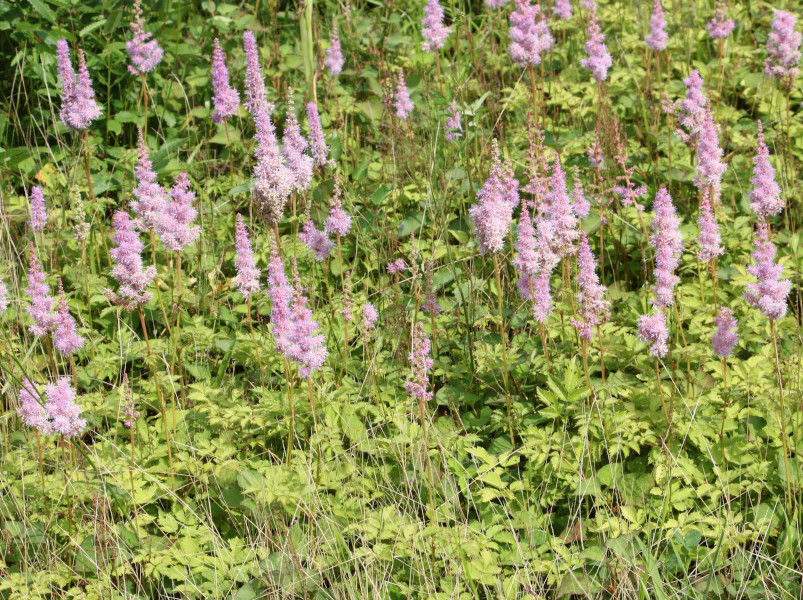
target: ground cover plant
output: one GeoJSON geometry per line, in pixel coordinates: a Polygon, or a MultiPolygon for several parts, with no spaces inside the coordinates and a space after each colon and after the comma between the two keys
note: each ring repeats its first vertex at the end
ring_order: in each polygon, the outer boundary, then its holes
{"type": "Polygon", "coordinates": [[[802,164],[799,3],[553,0],[279,1],[245,2],[0,1],[0,227],[0,598],[438,598],[803,598],[803,396],[801,392],[803,225],[798,174],[802,164]]]}

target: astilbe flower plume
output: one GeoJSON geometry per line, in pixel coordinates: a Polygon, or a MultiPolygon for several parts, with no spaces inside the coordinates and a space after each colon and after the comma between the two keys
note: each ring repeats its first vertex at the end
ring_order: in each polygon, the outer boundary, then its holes
{"type": "Polygon", "coordinates": [[[585,232],[581,232],[577,257],[578,273],[577,281],[579,290],[577,294],[578,304],[577,314],[579,318],[572,320],[572,325],[576,328],[581,339],[589,341],[593,338],[593,329],[605,321],[611,303],[603,298],[607,288],[601,284],[596,273],[596,261],[585,232]]]}
{"type": "Polygon", "coordinates": [[[414,109],[414,105],[410,97],[409,91],[406,84],[403,70],[400,69],[398,77],[397,86],[394,103],[396,115],[399,119],[406,120],[414,109]]]}
{"type": "Polygon", "coordinates": [[[386,266],[387,271],[391,274],[396,275],[400,274],[408,268],[403,258],[399,258],[392,262],[389,262],[386,266]]]}
{"type": "Polygon", "coordinates": [[[144,269],[141,254],[143,246],[128,213],[124,211],[116,211],[112,221],[115,232],[112,239],[116,247],[110,250],[110,254],[115,263],[111,275],[120,283],[117,294],[107,289],[106,296],[114,303],[121,306],[126,310],[134,310],[139,306],[148,302],[154,295],[145,290],[156,275],[156,268],[152,265],[144,269]]]}
{"type": "Polygon", "coordinates": [[[22,386],[18,393],[19,406],[17,410],[17,414],[25,425],[34,429],[45,435],[49,435],[53,432],[52,425],[40,394],[27,377],[22,379],[22,386]]]}
{"type": "Polygon", "coordinates": [[[560,18],[564,20],[569,20],[572,16],[572,6],[570,0],[556,0],[553,10],[553,13],[560,18]]]}
{"type": "Polygon", "coordinates": [[[299,123],[295,113],[294,103],[292,97],[292,88],[288,88],[288,100],[287,113],[284,130],[282,151],[288,168],[292,176],[292,183],[294,191],[301,192],[309,187],[312,178],[314,162],[312,157],[304,153],[307,147],[307,140],[302,136],[299,123]]]}
{"type": "Polygon", "coordinates": [[[325,231],[338,237],[342,237],[348,234],[350,230],[352,222],[351,216],[346,213],[342,206],[340,187],[336,184],[332,199],[330,202],[330,209],[329,214],[325,222],[324,227],[325,231]]]}
{"type": "Polygon", "coordinates": [[[48,219],[45,200],[43,193],[42,188],[38,186],[32,186],[30,196],[30,206],[31,214],[30,225],[32,230],[36,232],[42,231],[46,227],[48,219]]]}
{"type": "Polygon", "coordinates": [[[164,51],[155,39],[151,39],[152,34],[145,31],[145,24],[140,0],[134,0],[134,21],[130,23],[130,29],[134,35],[133,39],[126,42],[126,47],[130,58],[133,64],[128,66],[129,71],[136,76],[152,71],[159,63],[164,55],[164,51]]]}
{"type": "Polygon", "coordinates": [[[767,50],[769,57],[764,61],[765,76],[784,80],[790,89],[799,71],[798,64],[801,58],[800,48],[802,37],[800,33],[795,31],[796,17],[789,12],[776,10],[772,23],[772,29],[767,42],[767,50]]]}
{"type": "Polygon", "coordinates": [[[661,310],[654,310],[651,315],[643,315],[639,317],[637,330],[639,338],[643,341],[651,344],[651,353],[658,358],[666,356],[668,352],[668,346],[669,332],[666,320],[666,314],[661,310]]]}
{"type": "Polygon", "coordinates": [[[45,277],[34,251],[32,242],[29,246],[29,268],[27,276],[28,284],[26,292],[31,297],[31,304],[26,310],[34,320],[34,324],[29,327],[30,333],[37,337],[41,337],[54,330],[58,325],[58,317],[53,311],[56,299],[50,295],[50,287],[46,282],[45,277]]]}
{"type": "Polygon", "coordinates": [[[326,140],[317,106],[314,102],[309,102],[306,107],[308,122],[310,130],[309,141],[311,153],[312,154],[315,166],[321,168],[325,166],[329,163],[328,157],[329,149],[326,140]]]}
{"type": "Polygon", "coordinates": [[[694,180],[695,185],[700,189],[710,189],[712,200],[715,203],[720,194],[722,177],[727,167],[722,161],[723,151],[719,146],[718,129],[709,110],[706,115],[699,133],[696,150],[697,160],[696,174],[694,180]]]}
{"type": "Polygon", "coordinates": [[[596,0],[582,0],[581,5],[584,9],[588,10],[592,14],[596,14],[598,7],[596,0]]]}
{"type": "Polygon", "coordinates": [[[653,208],[654,216],[651,226],[653,232],[650,237],[650,244],[655,250],[655,268],[654,272],[655,282],[655,297],[652,302],[655,307],[664,308],[671,306],[674,302],[674,288],[680,279],[675,274],[683,249],[683,241],[680,229],[680,221],[670,195],[666,188],[660,188],[656,195],[653,208]]]}
{"type": "Polygon", "coordinates": [[[652,13],[649,24],[650,28],[650,33],[645,37],[645,42],[648,48],[661,51],[666,49],[668,37],[666,30],[667,26],[661,0],[654,0],[653,5],[652,13]]]}
{"type": "Polygon", "coordinates": [[[561,164],[559,156],[555,155],[552,167],[552,173],[550,181],[550,190],[543,208],[543,213],[552,226],[554,249],[555,253],[561,258],[566,257],[574,252],[574,244],[578,237],[577,221],[566,186],[566,176],[561,164]]]}
{"type": "MultiPolygon", "coordinates": [[[[60,293],[56,319],[57,325],[53,335],[53,343],[57,350],[63,355],[68,356],[73,354],[82,348],[85,342],[84,338],[76,333],[77,326],[75,321],[69,312],[69,309],[64,292],[60,288],[60,293]]],[[[61,288],[61,282],[59,284],[61,288]]]]}
{"type": "Polygon", "coordinates": [[[758,137],[754,160],[753,174],[751,181],[753,188],[750,193],[750,199],[751,209],[758,215],[765,218],[778,214],[783,210],[784,202],[781,196],[781,190],[775,180],[775,170],[769,161],[769,150],[765,142],[761,120],[758,122],[758,137]]]}
{"type": "Polygon", "coordinates": [[[95,98],[91,80],[83,51],[79,49],[78,56],[78,71],[77,78],[72,66],[69,55],[69,46],[66,40],[58,40],[56,49],[59,69],[62,82],[62,107],[60,111],[60,119],[67,128],[73,130],[82,130],[87,128],[92,122],[100,116],[101,109],[95,98]]]}
{"type": "Polygon", "coordinates": [[[85,419],[81,418],[81,406],[75,402],[76,392],[72,387],[68,378],[62,377],[57,380],[56,384],[50,384],[45,387],[46,407],[53,433],[57,433],[69,438],[79,435],[84,429],[87,423],[85,419]]]}
{"type": "Polygon", "coordinates": [[[717,328],[711,339],[714,354],[725,359],[731,355],[739,339],[736,330],[738,323],[737,319],[733,315],[733,311],[728,308],[723,308],[719,315],[715,317],[714,322],[717,328]]]}
{"type": "Polygon", "coordinates": [[[137,226],[154,232],[158,232],[165,207],[169,201],[167,192],[164,187],[157,183],[157,175],[152,168],[152,163],[149,158],[142,130],[139,127],[138,138],[138,165],[135,172],[138,183],[137,187],[132,192],[135,199],[130,202],[130,206],[137,220],[137,226]]]}
{"type": "Polygon", "coordinates": [[[239,92],[229,84],[229,72],[225,61],[225,57],[218,38],[214,38],[213,45],[211,75],[214,95],[213,96],[214,110],[211,115],[211,119],[215,122],[220,123],[224,122],[226,118],[235,115],[239,106],[240,99],[239,92]]]}
{"type": "Polygon", "coordinates": [[[165,204],[159,219],[157,231],[164,245],[171,251],[178,252],[196,240],[200,233],[200,226],[191,226],[197,215],[197,210],[192,206],[196,194],[190,190],[190,181],[186,173],[180,173],[176,178],[170,193],[171,200],[165,204]]]}
{"type": "Polygon", "coordinates": [[[424,10],[425,15],[422,21],[423,25],[422,34],[425,39],[422,42],[422,49],[426,52],[435,52],[443,47],[450,32],[450,28],[443,24],[444,16],[444,11],[437,0],[428,0],[424,10]]]}
{"type": "Polygon", "coordinates": [[[623,206],[633,206],[640,212],[644,211],[644,206],[636,201],[645,196],[648,190],[646,186],[635,187],[635,185],[631,180],[629,183],[623,186],[614,186],[613,189],[614,193],[619,197],[623,206]]]}
{"type": "Polygon", "coordinates": [[[268,287],[273,303],[271,314],[271,322],[273,326],[273,333],[277,348],[287,359],[297,363],[302,378],[309,378],[312,372],[321,366],[326,358],[325,336],[317,334],[318,324],[312,317],[312,312],[307,306],[307,299],[298,288],[294,289],[288,282],[281,257],[274,251],[271,256],[269,266],[268,287]]]}
{"type": "Polygon", "coordinates": [[[461,137],[463,130],[461,122],[461,114],[455,101],[453,101],[449,107],[450,114],[447,116],[446,123],[446,132],[445,137],[447,141],[452,141],[461,137]]]}
{"type": "Polygon", "coordinates": [[[342,71],[344,64],[344,57],[342,52],[337,23],[334,21],[330,35],[330,44],[326,51],[327,57],[324,62],[325,65],[333,76],[338,76],[342,71]]]}
{"type": "Polygon", "coordinates": [[[405,389],[411,397],[422,402],[429,402],[432,398],[432,393],[430,389],[429,374],[434,365],[434,360],[430,357],[431,343],[424,330],[423,325],[420,321],[413,327],[411,349],[408,356],[412,369],[412,377],[405,382],[405,389]]]}
{"type": "Polygon", "coordinates": [[[253,254],[252,247],[246,227],[242,215],[238,213],[236,218],[235,231],[235,266],[237,274],[233,282],[237,287],[241,295],[247,300],[255,293],[261,290],[260,280],[260,271],[256,266],[253,254]]]}
{"type": "Polygon", "coordinates": [[[727,6],[722,0],[718,0],[716,6],[712,19],[706,24],[706,28],[712,39],[722,39],[727,37],[731,34],[735,27],[735,21],[727,16],[728,10],[727,6]]]}
{"type": "Polygon", "coordinates": [[[748,283],[745,288],[744,298],[752,305],[760,310],[763,315],[772,321],[776,321],[782,318],[787,313],[787,297],[791,290],[791,283],[789,279],[780,280],[784,266],[773,263],[776,250],[774,245],[769,239],[767,222],[759,221],[754,236],[755,251],[751,254],[755,262],[747,268],[748,273],[755,277],[759,281],[748,283]]]}
{"type": "MultiPolygon", "coordinates": [[[[523,202],[517,229],[517,234],[514,246],[517,255],[513,260],[513,265],[520,277],[520,284],[529,287],[529,277],[536,275],[539,269],[540,264],[537,246],[536,230],[533,224],[530,208],[531,202],[523,202]]],[[[529,297],[529,289],[519,290],[524,298],[529,297]]]]}
{"type": "Polygon", "coordinates": [[[302,224],[302,228],[298,235],[300,241],[306,245],[308,249],[312,252],[315,259],[319,261],[323,261],[328,257],[334,246],[334,242],[329,237],[326,231],[317,229],[310,217],[302,224]]]}
{"type": "Polygon", "coordinates": [[[125,419],[123,424],[126,428],[131,429],[139,418],[141,413],[137,411],[132,392],[129,382],[127,373],[124,373],[121,387],[122,391],[123,403],[122,412],[125,419]]]}
{"type": "Polygon", "coordinates": [[[700,215],[698,220],[699,234],[697,240],[699,248],[697,256],[702,262],[708,262],[720,256],[724,253],[724,249],[721,244],[721,238],[718,225],[712,210],[708,193],[705,191],[700,208],[700,215]]]}
{"type": "Polygon", "coordinates": [[[364,332],[369,332],[373,330],[375,326],[379,316],[378,312],[374,305],[370,302],[366,302],[362,308],[362,312],[361,327],[364,332]]]}
{"type": "Polygon", "coordinates": [[[9,305],[8,293],[8,289],[6,285],[0,277],[0,315],[2,315],[7,309],[9,305]]]}
{"type": "Polygon", "coordinates": [[[492,154],[492,164],[488,178],[477,194],[478,203],[473,205],[469,209],[469,214],[474,224],[478,243],[482,254],[498,252],[502,249],[511,224],[513,211],[519,202],[518,188],[519,184],[508,167],[503,167],[498,146],[495,139],[492,154]]]}
{"type": "Polygon", "coordinates": [[[508,47],[508,51],[511,58],[516,64],[523,67],[540,65],[542,59],[541,54],[551,49],[554,43],[554,39],[545,20],[541,14],[540,4],[531,5],[531,0],[516,0],[516,8],[509,18],[510,24],[510,33],[511,41],[508,47]]]}
{"type": "Polygon", "coordinates": [[[596,15],[592,15],[588,27],[588,38],[585,44],[585,50],[588,57],[580,59],[580,65],[590,71],[593,77],[597,82],[601,82],[607,79],[609,69],[612,65],[612,58],[604,41],[606,36],[602,33],[596,15]]]}
{"type": "Polygon", "coordinates": [[[679,124],[687,130],[678,129],[676,134],[690,147],[696,147],[698,136],[708,112],[708,100],[703,90],[704,82],[698,70],[694,69],[684,81],[687,88],[686,97],[676,102],[676,117],[679,124]]]}
{"type": "Polygon", "coordinates": [[[579,220],[588,216],[590,212],[591,206],[590,202],[586,198],[583,186],[580,180],[578,167],[574,166],[574,173],[571,208],[579,220]]]}
{"type": "Polygon", "coordinates": [[[256,42],[253,32],[247,30],[244,34],[244,43],[246,58],[246,105],[255,123],[256,132],[255,137],[256,144],[254,152],[256,163],[253,169],[253,178],[252,195],[260,215],[270,227],[276,224],[282,219],[285,205],[293,188],[293,175],[284,162],[271,118],[273,105],[267,101],[267,96],[260,68],[256,42]]]}

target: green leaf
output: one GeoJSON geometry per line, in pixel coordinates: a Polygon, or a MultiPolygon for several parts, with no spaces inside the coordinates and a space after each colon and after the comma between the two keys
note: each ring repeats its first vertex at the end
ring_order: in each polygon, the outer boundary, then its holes
{"type": "Polygon", "coordinates": [[[50,8],[41,0],[29,0],[29,2],[33,8],[49,21],[54,24],[56,20],[56,16],[50,8]]]}

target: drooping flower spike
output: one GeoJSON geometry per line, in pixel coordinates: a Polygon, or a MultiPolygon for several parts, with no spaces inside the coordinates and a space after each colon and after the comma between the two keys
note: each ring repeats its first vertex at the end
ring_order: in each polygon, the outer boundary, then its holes
{"type": "Polygon", "coordinates": [[[214,38],[213,45],[211,73],[212,78],[214,111],[212,111],[211,118],[214,122],[221,123],[227,118],[236,114],[239,106],[240,100],[239,92],[229,84],[229,72],[225,61],[225,57],[218,38],[214,38]]]}
{"type": "Polygon", "coordinates": [[[330,201],[330,211],[324,226],[326,232],[342,238],[349,233],[352,222],[352,217],[346,213],[342,207],[341,192],[339,184],[336,178],[332,201],[330,201]]]}
{"type": "Polygon", "coordinates": [[[28,282],[26,293],[31,299],[31,305],[25,309],[34,320],[34,324],[28,327],[29,332],[37,337],[41,337],[53,331],[58,325],[58,317],[54,312],[55,298],[50,295],[50,288],[46,281],[44,274],[36,256],[33,244],[29,243],[29,268],[27,276],[28,282]]]}
{"type": "Polygon", "coordinates": [[[75,402],[76,392],[71,386],[68,378],[62,377],[54,384],[49,384],[44,388],[45,403],[42,405],[42,396],[28,379],[24,377],[19,394],[19,400],[20,406],[17,412],[24,424],[37,430],[44,435],[60,434],[68,438],[80,435],[88,423],[81,416],[82,408],[75,402]]]}
{"type": "Polygon", "coordinates": [[[325,167],[329,162],[328,156],[329,150],[326,140],[317,106],[314,102],[309,102],[306,107],[308,122],[310,130],[309,142],[310,150],[314,160],[314,165],[319,168],[325,167]]]}
{"type": "Polygon", "coordinates": [[[342,71],[344,64],[344,57],[342,52],[337,23],[333,21],[332,29],[330,35],[330,44],[326,51],[327,57],[324,63],[327,68],[333,76],[338,76],[342,71]]]}
{"type": "Polygon", "coordinates": [[[300,241],[306,245],[309,250],[313,253],[315,260],[322,261],[328,257],[335,244],[330,238],[325,230],[318,230],[315,226],[311,218],[308,217],[302,225],[302,228],[298,235],[300,241]]]}
{"type": "Polygon", "coordinates": [[[676,104],[676,117],[679,124],[687,130],[678,129],[677,134],[690,148],[695,148],[708,111],[708,100],[703,90],[704,82],[698,70],[694,69],[684,81],[687,91],[685,98],[680,100],[676,104]]]}
{"type": "Polygon", "coordinates": [[[186,173],[180,173],[176,178],[170,193],[171,200],[165,204],[158,225],[158,232],[163,243],[170,251],[179,252],[197,239],[200,234],[200,226],[191,225],[197,216],[197,211],[193,205],[195,193],[190,190],[190,181],[186,173]]]}
{"type": "Polygon", "coordinates": [[[422,49],[426,52],[435,52],[439,50],[443,47],[450,32],[450,28],[444,24],[444,11],[437,0],[428,0],[424,9],[425,15],[422,21],[423,25],[422,34],[424,38],[422,42],[422,49]]]}
{"type": "Polygon", "coordinates": [[[588,27],[588,38],[585,44],[586,57],[580,60],[580,65],[591,72],[592,76],[597,82],[601,82],[607,79],[609,69],[612,65],[612,58],[605,43],[605,36],[601,31],[599,23],[595,14],[591,18],[588,27]]]}
{"type": "Polygon", "coordinates": [[[42,188],[38,186],[32,186],[30,196],[30,206],[31,214],[30,225],[32,230],[36,232],[42,231],[46,227],[48,219],[45,200],[43,193],[42,188]]]}
{"type": "Polygon", "coordinates": [[[157,181],[157,174],[153,171],[152,162],[150,161],[142,129],[138,128],[138,164],[136,170],[137,186],[132,192],[135,199],[130,202],[131,209],[137,219],[137,227],[158,233],[166,206],[169,201],[168,193],[157,181]]]}
{"type": "Polygon", "coordinates": [[[69,312],[69,309],[63,289],[61,280],[59,280],[59,301],[56,320],[57,325],[53,335],[53,340],[55,348],[63,355],[68,356],[73,354],[82,348],[85,342],[84,338],[76,333],[77,325],[75,321],[69,312]]]}
{"type": "Polygon", "coordinates": [[[639,317],[638,324],[638,336],[643,341],[651,344],[650,352],[657,358],[665,357],[668,353],[668,346],[669,332],[666,320],[666,314],[661,310],[654,310],[651,315],[643,315],[639,317]]]}
{"type": "Polygon", "coordinates": [[[72,66],[69,55],[69,46],[66,40],[59,40],[56,47],[60,75],[62,83],[62,107],[60,113],[60,119],[67,128],[73,130],[82,130],[87,128],[101,113],[100,105],[96,101],[83,49],[78,51],[78,71],[77,78],[72,66]]]}
{"type": "Polygon", "coordinates": [[[242,215],[238,213],[236,218],[235,231],[235,266],[237,274],[233,282],[237,287],[241,295],[247,300],[255,293],[261,290],[260,277],[260,272],[255,263],[252,248],[247,229],[246,229],[242,215]]]}
{"type": "Polygon", "coordinates": [[[719,228],[712,210],[708,192],[704,192],[700,210],[700,215],[698,220],[699,234],[697,240],[699,248],[697,256],[702,262],[709,262],[724,253],[724,249],[721,244],[721,237],[719,233],[719,228]]]}
{"type": "Polygon", "coordinates": [[[163,59],[164,51],[155,39],[151,39],[153,34],[145,31],[145,23],[140,0],[134,0],[134,21],[130,23],[130,28],[135,37],[125,43],[132,64],[127,67],[131,73],[136,76],[151,72],[159,63],[163,59]]]}

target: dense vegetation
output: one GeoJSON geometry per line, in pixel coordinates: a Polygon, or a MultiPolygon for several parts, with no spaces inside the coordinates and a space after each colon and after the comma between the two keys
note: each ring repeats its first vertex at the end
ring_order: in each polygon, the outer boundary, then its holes
{"type": "Polygon", "coordinates": [[[545,0],[539,12],[525,0],[442,0],[393,2],[257,0],[238,4],[161,0],[143,6],[117,0],[0,0],[0,386],[0,598],[474,598],[803,598],[803,397],[801,393],[803,214],[797,173],[803,162],[798,33],[794,32],[798,3],[629,2],[545,0]]]}

